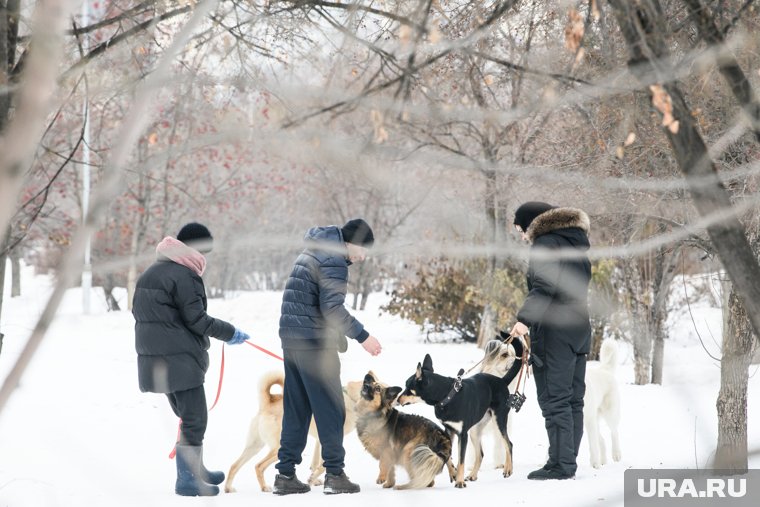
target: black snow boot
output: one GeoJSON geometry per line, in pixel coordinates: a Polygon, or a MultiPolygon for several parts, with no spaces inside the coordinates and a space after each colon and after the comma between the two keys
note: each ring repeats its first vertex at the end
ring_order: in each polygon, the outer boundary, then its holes
{"type": "Polygon", "coordinates": [[[219,488],[215,485],[206,483],[202,478],[202,474],[201,470],[202,464],[202,446],[178,445],[176,447],[176,455],[177,477],[175,488],[176,494],[183,496],[214,496],[219,494],[219,488]]]}
{"type": "Polygon", "coordinates": [[[528,474],[527,478],[531,480],[559,480],[570,479],[574,478],[574,475],[570,475],[565,473],[561,471],[556,467],[552,468],[548,468],[545,466],[528,474]]]}
{"type": "Polygon", "coordinates": [[[359,485],[351,482],[343,471],[339,474],[326,473],[325,477],[323,490],[324,494],[344,494],[357,493],[361,490],[359,485]]]}
{"type": "Polygon", "coordinates": [[[310,486],[301,482],[294,473],[292,476],[282,474],[277,474],[274,481],[273,493],[277,495],[302,494],[310,491],[310,486]]]}

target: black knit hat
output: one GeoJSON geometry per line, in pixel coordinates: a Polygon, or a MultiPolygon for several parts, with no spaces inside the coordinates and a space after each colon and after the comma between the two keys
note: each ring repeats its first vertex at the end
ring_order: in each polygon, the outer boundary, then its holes
{"type": "Polygon", "coordinates": [[[197,249],[202,252],[208,252],[212,250],[213,238],[207,227],[199,223],[192,222],[183,226],[177,235],[177,239],[182,242],[197,249]]]}
{"type": "Polygon", "coordinates": [[[341,229],[344,241],[367,248],[371,248],[374,243],[374,235],[369,225],[363,219],[357,218],[348,221],[341,229]]]}
{"type": "Polygon", "coordinates": [[[528,228],[535,218],[545,212],[555,208],[556,207],[544,202],[530,201],[519,206],[515,213],[514,224],[520,226],[523,232],[527,231],[528,228]]]}

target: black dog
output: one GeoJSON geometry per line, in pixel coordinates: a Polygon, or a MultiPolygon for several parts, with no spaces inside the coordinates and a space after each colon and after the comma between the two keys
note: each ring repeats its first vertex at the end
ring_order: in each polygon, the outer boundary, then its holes
{"type": "Polygon", "coordinates": [[[398,403],[404,405],[421,401],[435,406],[435,415],[443,424],[453,441],[454,435],[458,436],[459,446],[459,456],[455,484],[457,488],[465,488],[464,475],[465,457],[469,430],[480,421],[490,411],[496,419],[498,428],[505,442],[506,454],[503,471],[504,478],[512,475],[512,444],[507,433],[507,419],[510,408],[509,399],[509,385],[519,372],[522,365],[523,345],[519,339],[515,339],[512,343],[516,353],[516,359],[503,378],[481,372],[465,379],[447,377],[434,373],[431,356],[426,355],[422,364],[418,364],[416,373],[407,380],[405,390],[398,399],[398,403]]]}

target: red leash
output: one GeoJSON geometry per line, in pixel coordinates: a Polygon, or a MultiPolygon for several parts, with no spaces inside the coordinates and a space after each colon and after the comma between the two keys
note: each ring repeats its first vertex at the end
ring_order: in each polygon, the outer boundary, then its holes
{"type": "MultiPolygon", "coordinates": [[[[215,399],[212,405],[208,410],[210,412],[217,404],[219,400],[222,388],[225,365],[225,349],[223,343],[222,350],[220,372],[217,391],[215,399]]],[[[283,362],[283,358],[266,349],[255,344],[249,341],[245,341],[245,343],[283,362]]],[[[178,426],[178,430],[176,442],[178,443],[180,439],[182,422],[180,418],[178,426]]],[[[174,459],[176,454],[176,443],[169,455],[169,459],[174,459]]]]}
{"type": "Polygon", "coordinates": [[[285,360],[281,357],[268,350],[253,343],[249,341],[247,341],[243,342],[281,361],[285,360]]]}

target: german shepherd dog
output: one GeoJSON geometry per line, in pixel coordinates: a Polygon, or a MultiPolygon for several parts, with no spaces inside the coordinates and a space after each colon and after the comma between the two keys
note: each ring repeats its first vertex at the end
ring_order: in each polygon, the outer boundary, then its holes
{"type": "MultiPolygon", "coordinates": [[[[250,423],[248,436],[245,447],[238,459],[232,464],[227,475],[224,489],[226,493],[234,492],[233,481],[240,468],[256,455],[264,446],[268,447],[269,451],[263,459],[255,465],[256,476],[262,491],[271,492],[271,487],[266,484],[264,477],[264,471],[276,461],[279,448],[283,414],[283,394],[274,394],[270,392],[274,385],[284,386],[284,374],[281,370],[266,373],[259,381],[260,400],[259,411],[250,423]]],[[[355,429],[356,416],[354,407],[359,398],[362,383],[358,381],[353,381],[344,386],[343,392],[346,409],[346,419],[344,425],[344,434],[348,434],[355,429]]],[[[309,429],[309,434],[316,439],[311,466],[312,472],[308,481],[312,485],[320,485],[322,480],[318,479],[324,471],[321,458],[321,448],[313,417],[309,429]]]]}
{"type": "Polygon", "coordinates": [[[521,341],[516,338],[513,342],[517,358],[504,376],[500,377],[484,373],[478,373],[466,379],[456,379],[436,374],[433,369],[432,358],[427,353],[422,364],[418,363],[417,370],[406,382],[406,388],[397,400],[399,404],[405,405],[422,401],[435,407],[435,415],[443,424],[451,439],[458,436],[458,463],[456,472],[455,487],[460,488],[466,487],[464,476],[465,461],[469,430],[483,419],[489,411],[494,415],[501,435],[506,445],[506,453],[503,470],[503,477],[512,475],[512,444],[507,433],[507,419],[510,407],[509,402],[509,385],[517,375],[522,365],[523,346],[521,341]]]}
{"type": "Polygon", "coordinates": [[[404,489],[416,489],[434,486],[434,477],[441,472],[444,465],[448,465],[450,478],[453,479],[453,466],[450,461],[452,448],[450,437],[432,421],[419,415],[406,414],[398,411],[393,406],[398,395],[402,391],[402,387],[388,387],[377,380],[375,375],[371,370],[364,378],[360,399],[356,405],[358,437],[368,452],[379,461],[379,474],[376,482],[385,488],[404,489]],[[409,483],[395,486],[395,465],[404,466],[409,477],[409,483]]]}

